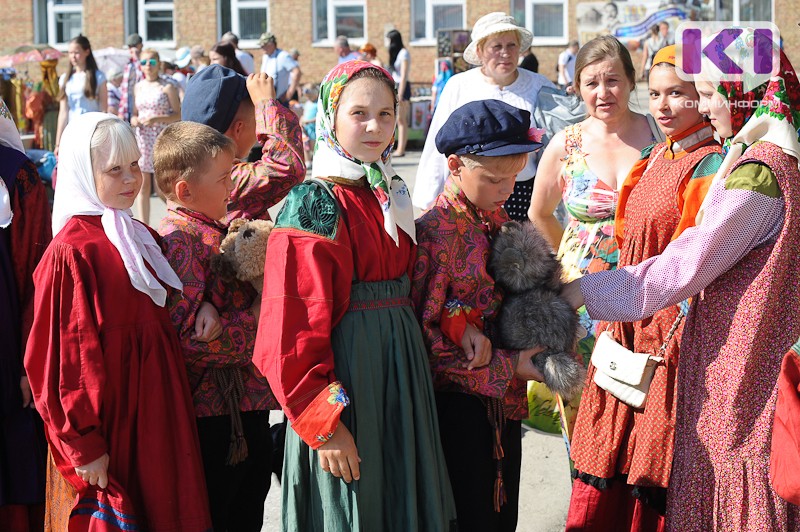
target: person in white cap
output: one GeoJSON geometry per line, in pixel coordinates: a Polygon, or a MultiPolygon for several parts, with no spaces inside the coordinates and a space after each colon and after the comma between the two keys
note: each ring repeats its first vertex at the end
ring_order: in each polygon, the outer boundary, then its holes
{"type": "MultiPolygon", "coordinates": [[[[430,128],[421,157],[412,200],[415,206],[422,209],[428,209],[443,188],[448,173],[445,157],[436,150],[435,143],[436,134],[454,110],[469,102],[487,99],[497,99],[534,114],[539,91],[543,86],[556,87],[543,75],[517,68],[520,51],[530,48],[532,38],[531,32],[516,25],[513,17],[502,12],[492,12],[478,19],[472,31],[470,43],[464,51],[463,58],[469,63],[479,67],[453,76],[442,91],[430,128]]],[[[518,175],[514,191],[504,207],[513,220],[526,220],[539,155],[531,154],[527,166],[518,175]]]]}

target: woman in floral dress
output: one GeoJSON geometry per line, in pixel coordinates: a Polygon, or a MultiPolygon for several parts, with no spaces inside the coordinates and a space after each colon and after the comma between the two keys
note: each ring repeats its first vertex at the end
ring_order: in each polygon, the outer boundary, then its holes
{"type": "MultiPolygon", "coordinates": [[[[635,352],[664,357],[665,361],[657,366],[649,389],[646,408],[632,408],[592,382],[597,369],[590,367],[574,431],[571,449],[576,471],[567,523],[567,530],[598,531],[603,530],[656,531],[664,529],[664,517],[673,452],[677,374],[684,305],[662,309],[650,319],[636,322],[617,322],[608,327],[616,342],[635,352]]],[[[697,109],[698,96],[691,82],[681,80],[676,72],[675,49],[674,45],[661,49],[654,58],[649,77],[650,109],[668,139],[646,150],[622,185],[616,212],[615,231],[620,248],[618,267],[640,263],[658,254],[687,227],[691,227],[713,176],[722,161],[721,146],[713,139],[713,129],[697,109]]]]}
{"type": "Polygon", "coordinates": [[[145,224],[149,223],[149,205],[152,188],[153,170],[153,149],[157,136],[171,123],[181,119],[180,100],[177,87],[160,76],[159,71],[160,61],[158,52],[151,49],[144,49],[140,56],[140,66],[145,77],[135,85],[135,102],[131,125],[135,127],[137,142],[142,155],[139,163],[143,176],[143,184],[137,200],[140,220],[145,224]]]}
{"type": "MultiPolygon", "coordinates": [[[[565,280],[572,280],[586,273],[615,269],[618,258],[618,248],[614,235],[614,217],[618,196],[618,188],[640,156],[641,150],[655,141],[647,118],[628,109],[628,101],[635,84],[635,72],[628,51],[613,36],[603,36],[589,42],[580,51],[576,60],[575,91],[586,103],[589,118],[555,135],[541,157],[528,216],[556,250],[563,266],[565,280]],[[562,228],[553,213],[562,199],[569,217],[566,228],[562,228]]],[[[588,334],[579,342],[578,351],[587,363],[593,347],[595,323],[590,320],[584,309],[579,310],[581,324],[588,334]]],[[[535,397],[529,396],[532,409],[550,394],[539,385],[535,384],[535,397]]],[[[579,398],[574,398],[564,413],[568,426],[573,422],[579,398]]],[[[570,429],[567,425],[565,436],[569,439],[570,429]]]]}

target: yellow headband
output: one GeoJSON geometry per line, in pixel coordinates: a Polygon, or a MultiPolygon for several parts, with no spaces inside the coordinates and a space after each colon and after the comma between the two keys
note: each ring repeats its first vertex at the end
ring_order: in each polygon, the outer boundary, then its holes
{"type": "Polygon", "coordinates": [[[670,45],[660,49],[656,54],[652,62],[652,66],[662,63],[667,63],[676,66],[676,45],[670,45]]]}

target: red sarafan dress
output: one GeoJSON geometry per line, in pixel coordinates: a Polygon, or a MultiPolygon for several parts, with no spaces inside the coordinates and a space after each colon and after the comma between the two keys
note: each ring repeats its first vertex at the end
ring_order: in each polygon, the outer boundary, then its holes
{"type": "Polygon", "coordinates": [[[100,216],[73,216],[50,244],[34,274],[35,292],[34,320],[24,360],[37,408],[43,418],[54,464],[62,475],[49,471],[47,527],[65,531],[68,520],[70,529],[97,530],[199,531],[211,528],[194,414],[180,345],[167,308],[157,306],[148,296],[133,287],[119,253],[103,231],[100,216]],[[74,468],[92,462],[106,453],[109,457],[109,486],[100,490],[77,477],[74,468]]]}
{"type": "MultiPolygon", "coordinates": [[[[680,313],[679,305],[673,305],[658,311],[652,317],[634,322],[601,323],[601,330],[608,326],[617,342],[630,350],[665,357],[665,362],[657,366],[649,389],[647,403],[643,408],[636,409],[622,402],[593,382],[596,367],[590,365],[572,440],[571,454],[578,479],[574,482],[566,529],[600,531],[662,531],[665,525],[666,490],[669,484],[674,444],[679,349],[682,327],[681,322],[668,343],[669,334],[680,313]],[[665,353],[659,350],[666,343],[665,353]]],[[[712,178],[722,161],[721,146],[714,140],[712,127],[701,122],[656,145],[635,165],[621,188],[615,227],[620,247],[618,267],[639,264],[659,254],[687,227],[692,226],[712,178]]]]}

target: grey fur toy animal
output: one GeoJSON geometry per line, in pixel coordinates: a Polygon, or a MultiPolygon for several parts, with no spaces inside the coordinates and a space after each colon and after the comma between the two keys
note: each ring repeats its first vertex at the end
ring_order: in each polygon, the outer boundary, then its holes
{"type": "Polygon", "coordinates": [[[547,242],[530,222],[522,223],[512,221],[505,224],[494,238],[488,268],[495,281],[505,291],[502,308],[494,324],[493,342],[504,348],[513,349],[523,349],[541,346],[547,349],[533,358],[533,363],[544,375],[546,386],[567,400],[576,394],[583,386],[586,370],[573,356],[578,321],[576,313],[568,303],[560,297],[562,268],[547,242]]]}

